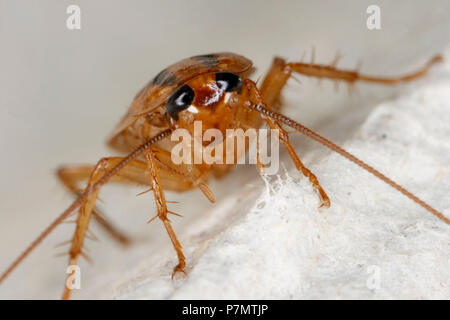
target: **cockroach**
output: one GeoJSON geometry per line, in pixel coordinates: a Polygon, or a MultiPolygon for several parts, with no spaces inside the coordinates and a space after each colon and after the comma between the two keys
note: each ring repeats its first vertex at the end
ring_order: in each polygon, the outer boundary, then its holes
{"type": "MultiPolygon", "coordinates": [[[[175,164],[171,159],[171,151],[174,146],[171,136],[178,128],[193,133],[195,121],[201,121],[204,129],[214,128],[225,134],[226,129],[237,129],[258,128],[265,124],[271,129],[278,130],[278,139],[286,149],[295,166],[311,183],[318,195],[321,207],[330,207],[330,199],[315,176],[301,161],[290,142],[288,132],[282,127],[289,127],[305,135],[346,158],[386,183],[449,225],[450,220],[440,212],[363,161],[307,127],[280,113],[280,95],[289,78],[294,74],[347,83],[350,87],[358,81],[388,85],[394,85],[423,77],[434,63],[442,61],[442,56],[436,56],[420,69],[415,72],[399,77],[380,77],[365,75],[356,71],[337,69],[336,60],[330,65],[299,62],[288,62],[276,56],[268,72],[259,86],[249,78],[253,70],[251,61],[241,55],[225,52],[194,56],[180,61],[163,70],[136,95],[129,109],[109,138],[108,146],[127,155],[120,157],[104,157],[93,166],[61,167],[57,173],[63,184],[78,197],[0,276],[0,284],[36,246],[56,227],[63,222],[72,214],[77,214],[76,226],[69,253],[69,265],[76,265],[79,257],[86,256],[83,250],[84,241],[89,233],[88,227],[92,217],[102,222],[102,226],[122,242],[128,239],[120,235],[103,217],[95,206],[100,188],[108,182],[133,183],[148,186],[153,192],[157,209],[155,218],[159,218],[167,232],[178,257],[178,263],[173,270],[172,277],[178,272],[185,273],[186,262],[182,249],[168,218],[168,214],[177,214],[168,210],[164,190],[181,192],[199,188],[210,202],[214,202],[214,195],[205,182],[212,177],[219,178],[228,173],[233,164],[175,164]],[[76,185],[83,180],[88,180],[85,189],[80,192],[76,185]]],[[[72,291],[66,284],[62,298],[68,299],[72,291]]],[[[260,173],[264,173],[264,164],[257,162],[260,173]]]]}

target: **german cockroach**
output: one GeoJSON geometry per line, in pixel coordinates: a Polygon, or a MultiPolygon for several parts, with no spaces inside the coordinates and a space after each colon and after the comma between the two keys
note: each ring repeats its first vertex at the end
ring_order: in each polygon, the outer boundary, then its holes
{"type": "MultiPolygon", "coordinates": [[[[113,229],[95,207],[100,188],[108,182],[135,183],[148,186],[153,192],[157,208],[156,218],[161,219],[178,256],[178,262],[172,273],[185,272],[186,261],[182,249],[168,218],[168,214],[177,214],[168,210],[164,190],[183,192],[198,187],[210,202],[214,202],[214,195],[205,182],[212,177],[219,178],[228,172],[233,165],[228,163],[186,163],[176,164],[172,161],[171,152],[175,144],[170,138],[176,130],[183,129],[192,134],[195,121],[201,121],[204,130],[215,129],[225,135],[227,129],[239,129],[258,128],[265,124],[271,129],[278,130],[278,138],[287,150],[297,169],[311,182],[319,197],[321,207],[330,207],[330,199],[314,174],[305,167],[290,143],[288,134],[283,127],[289,127],[309,137],[358,165],[406,196],[447,224],[450,220],[441,213],[369,165],[322,136],[280,113],[280,94],[287,81],[293,74],[345,82],[351,87],[358,81],[390,85],[410,81],[424,76],[432,65],[442,60],[440,56],[433,57],[424,67],[413,73],[393,78],[369,76],[355,71],[336,69],[336,59],[331,65],[297,62],[287,62],[281,58],[275,58],[267,74],[259,86],[249,78],[252,71],[252,62],[245,57],[232,53],[218,53],[195,56],[181,61],[163,70],[136,95],[128,111],[113,132],[108,141],[109,146],[127,155],[120,157],[104,157],[93,166],[60,167],[58,175],[64,185],[78,197],[0,276],[0,284],[11,272],[50,232],[72,214],[77,214],[75,234],[70,242],[69,265],[76,265],[80,256],[86,257],[83,247],[85,238],[89,236],[88,227],[92,216],[101,221],[104,228],[124,243],[128,240],[113,229]],[[83,179],[88,181],[84,190],[80,191],[77,186],[83,179]]],[[[66,286],[63,295],[64,300],[69,298],[71,289],[66,286]]],[[[264,174],[264,164],[258,160],[257,169],[264,174]]],[[[235,159],[243,155],[233,149],[235,159]]]]}

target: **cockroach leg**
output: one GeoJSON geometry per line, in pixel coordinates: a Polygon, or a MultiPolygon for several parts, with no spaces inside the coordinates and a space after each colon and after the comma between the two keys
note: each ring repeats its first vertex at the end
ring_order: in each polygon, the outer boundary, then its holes
{"type": "MultiPolygon", "coordinates": [[[[92,166],[81,165],[79,166],[68,166],[60,167],[57,171],[57,175],[62,184],[77,197],[81,195],[81,193],[78,188],[78,182],[86,180],[89,178],[93,168],[92,166]]],[[[123,245],[128,245],[130,242],[130,238],[121,232],[106,219],[104,214],[102,214],[95,206],[93,210],[94,217],[96,221],[112,238],[118,242],[123,245]]],[[[122,179],[125,181],[127,179],[122,179]]]]}
{"type": "Polygon", "coordinates": [[[260,144],[261,139],[260,139],[259,135],[261,135],[261,132],[259,132],[258,135],[257,151],[256,166],[258,171],[261,176],[265,175],[266,171],[265,166],[263,159],[263,152],[262,147],[260,144]]]}
{"type": "Polygon", "coordinates": [[[147,161],[148,172],[152,187],[158,212],[157,215],[163,223],[178,257],[178,264],[174,269],[172,274],[172,278],[179,272],[185,273],[185,265],[186,267],[185,257],[182,251],[182,247],[177,238],[175,234],[168,218],[167,217],[168,212],[167,205],[162,187],[154,151],[150,150],[145,156],[147,161]]]}
{"type": "MultiPolygon", "coordinates": [[[[85,203],[80,207],[77,220],[77,223],[74,235],[72,239],[72,245],[69,254],[69,265],[76,265],[79,255],[86,256],[82,249],[88,228],[89,223],[93,212],[98,195],[99,188],[91,188],[97,183],[111,170],[125,159],[122,157],[113,157],[111,158],[104,158],[99,161],[90,174],[89,181],[86,190],[91,191],[85,203]]],[[[123,168],[113,176],[111,180],[126,181],[133,181],[145,182],[142,178],[143,174],[145,171],[145,164],[137,160],[132,160],[123,168]],[[137,179],[140,175],[141,177],[137,179]]],[[[68,299],[70,296],[71,290],[66,284],[63,295],[63,299],[68,299]]]]}
{"type": "Polygon", "coordinates": [[[405,75],[394,77],[379,77],[362,74],[357,71],[338,69],[335,67],[335,63],[328,65],[315,64],[295,63],[287,63],[286,67],[289,71],[298,73],[306,76],[319,78],[324,78],[332,80],[337,80],[344,81],[351,84],[357,81],[361,81],[389,85],[395,85],[404,82],[415,80],[426,75],[430,68],[435,64],[444,61],[441,56],[437,55],[432,58],[421,68],[411,73],[405,75]]]}
{"type": "Polygon", "coordinates": [[[269,70],[262,82],[259,89],[267,105],[270,106],[271,110],[277,111],[282,106],[278,102],[280,99],[282,89],[284,88],[288,80],[291,76],[292,70],[288,68],[286,63],[284,59],[277,57],[275,57],[269,70]]]}
{"type": "Polygon", "coordinates": [[[320,184],[316,176],[307,168],[304,165],[298,156],[289,140],[287,132],[276,122],[268,118],[265,119],[270,128],[274,130],[279,130],[278,138],[283,144],[288,152],[298,171],[302,172],[305,177],[309,179],[313,187],[319,195],[320,203],[319,208],[329,208],[330,204],[330,200],[328,196],[320,184]]]}
{"type": "Polygon", "coordinates": [[[330,65],[326,65],[297,62],[288,63],[283,59],[279,57],[275,57],[269,70],[260,87],[260,89],[265,101],[275,112],[279,108],[274,108],[287,81],[291,76],[293,72],[309,77],[324,78],[335,81],[335,87],[338,81],[343,81],[351,85],[358,81],[362,81],[387,85],[393,85],[414,80],[424,76],[434,64],[444,61],[441,55],[436,55],[427,62],[423,67],[416,71],[402,76],[394,77],[380,77],[365,75],[353,70],[345,70],[336,68],[337,60],[335,59],[330,65]]]}
{"type": "MultiPolygon", "coordinates": [[[[82,249],[87,230],[90,220],[92,211],[95,205],[99,190],[94,190],[88,197],[86,202],[80,207],[77,220],[77,224],[74,235],[72,239],[72,243],[71,248],[69,252],[69,265],[77,265],[78,256],[82,253],[82,249]]],[[[95,168],[92,172],[88,185],[86,189],[89,190],[95,182],[97,182],[103,173],[108,162],[108,159],[101,159],[95,168]]],[[[71,292],[71,288],[65,283],[62,299],[69,299],[71,292]]]]}
{"type": "MultiPolygon", "coordinates": [[[[262,83],[260,88],[260,92],[270,110],[278,110],[281,104],[276,103],[280,98],[281,92],[291,75],[291,73],[283,59],[279,58],[275,58],[269,71],[262,83]]],[[[330,201],[328,196],[319,183],[315,175],[307,168],[303,164],[298,156],[289,140],[288,134],[277,121],[275,121],[269,118],[265,118],[266,122],[271,129],[278,129],[279,135],[278,137],[287,150],[297,169],[297,170],[302,172],[304,176],[308,178],[319,195],[320,201],[319,207],[323,207],[328,208],[330,205],[330,201]]]]}
{"type": "MultiPolygon", "coordinates": [[[[95,188],[102,179],[119,165],[126,158],[120,157],[102,158],[94,168],[90,170],[90,178],[86,190],[91,191],[87,199],[79,210],[76,229],[72,241],[72,245],[69,254],[69,265],[76,265],[79,255],[86,257],[86,254],[82,251],[85,237],[87,236],[90,219],[93,212],[98,195],[99,187],[95,188]]],[[[116,172],[109,180],[110,182],[135,183],[145,185],[150,185],[149,180],[146,174],[147,168],[146,163],[138,160],[130,160],[121,170],[116,172]]],[[[63,295],[63,299],[68,299],[72,290],[66,286],[63,295]]],[[[78,177],[83,176],[80,169],[77,173],[78,177]]],[[[84,173],[88,171],[85,167],[84,173]]]]}

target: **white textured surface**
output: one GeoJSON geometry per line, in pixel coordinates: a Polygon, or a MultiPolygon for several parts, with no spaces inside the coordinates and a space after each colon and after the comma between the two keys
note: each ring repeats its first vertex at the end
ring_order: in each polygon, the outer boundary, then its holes
{"type": "MultiPolygon", "coordinates": [[[[159,252],[136,263],[109,285],[93,294],[103,298],[140,299],[223,299],[386,298],[450,298],[450,227],[390,187],[338,155],[327,153],[311,166],[331,198],[332,204],[328,210],[317,210],[318,199],[307,180],[292,171],[267,183],[265,188],[251,187],[232,194],[184,235],[184,244],[188,260],[188,276],[184,280],[170,281],[170,272],[176,260],[173,252],[159,252]],[[370,266],[378,266],[380,273],[380,289],[369,289],[366,284],[370,276],[370,266]],[[255,194],[262,193],[255,202],[255,194]]],[[[434,83],[416,88],[398,99],[384,103],[375,108],[350,140],[344,144],[346,149],[373,164],[390,177],[445,213],[450,215],[450,80],[448,69],[435,76],[434,83]]]]}

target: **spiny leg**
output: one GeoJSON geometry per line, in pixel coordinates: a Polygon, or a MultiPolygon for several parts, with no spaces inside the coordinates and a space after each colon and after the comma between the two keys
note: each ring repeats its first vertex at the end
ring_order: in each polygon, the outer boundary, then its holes
{"type": "Polygon", "coordinates": [[[278,57],[274,58],[272,65],[264,79],[260,88],[261,91],[267,104],[272,107],[279,99],[281,91],[293,73],[297,73],[305,76],[323,79],[328,79],[336,81],[343,81],[351,85],[358,81],[382,84],[387,85],[395,85],[404,82],[415,80],[426,75],[430,68],[435,64],[443,61],[442,57],[438,55],[432,58],[421,68],[411,73],[395,77],[390,77],[374,76],[362,74],[357,71],[340,69],[336,68],[339,56],[329,65],[316,64],[312,63],[294,62],[287,63],[284,59],[278,57]]]}
{"type": "MultiPolygon", "coordinates": [[[[78,184],[81,181],[88,180],[94,167],[93,166],[85,165],[79,165],[77,166],[66,166],[60,167],[57,171],[57,175],[59,179],[66,188],[71,192],[78,197],[83,192],[79,189],[78,184]]],[[[100,212],[95,206],[93,210],[94,217],[101,227],[103,227],[106,232],[111,235],[112,238],[116,240],[121,244],[126,245],[130,243],[129,237],[125,235],[120,231],[115,228],[110,222],[106,220],[105,215],[100,212]]],[[[128,182],[126,178],[121,179],[118,177],[114,177],[111,181],[119,181],[128,182]]],[[[131,183],[135,183],[135,181],[129,181],[131,183]]]]}
{"type": "MultiPolygon", "coordinates": [[[[95,201],[98,194],[98,190],[90,195],[92,196],[87,200],[85,205],[81,207],[77,223],[77,227],[72,242],[72,247],[70,251],[70,264],[75,265],[79,254],[87,258],[82,249],[84,239],[88,230],[87,226],[89,223],[90,215],[94,213],[95,201]]],[[[147,185],[152,187],[149,191],[153,189],[153,184],[148,175],[148,165],[144,162],[136,160],[132,160],[120,171],[110,179],[110,182],[116,182],[132,184],[147,185]]],[[[196,187],[197,185],[187,177],[167,168],[158,168],[158,172],[159,184],[173,190],[180,191],[188,190],[196,187]]],[[[90,179],[87,188],[89,188],[97,183],[103,177],[103,173],[108,172],[124,159],[116,156],[115,158],[104,158],[91,170],[90,179]]],[[[167,218],[167,212],[174,214],[166,209],[166,218],[163,222],[173,243],[178,245],[181,250],[181,246],[178,242],[167,218]]],[[[180,264],[174,271],[174,273],[178,271],[184,272],[184,264],[180,264]]],[[[70,295],[70,291],[67,287],[62,298],[68,299],[70,295]]]]}
{"type": "Polygon", "coordinates": [[[273,130],[278,130],[278,138],[284,145],[295,165],[298,171],[301,171],[304,176],[307,177],[318,194],[320,199],[320,203],[319,208],[323,207],[328,208],[330,205],[330,201],[328,196],[320,184],[316,176],[307,168],[303,164],[298,156],[289,140],[288,134],[277,122],[270,119],[266,117],[266,121],[269,127],[273,130]]]}
{"type": "Polygon", "coordinates": [[[279,110],[281,106],[280,102],[281,93],[292,73],[292,71],[287,65],[284,59],[277,57],[275,57],[269,70],[262,82],[259,89],[265,101],[270,108],[275,111],[279,110]]]}
{"type": "Polygon", "coordinates": [[[330,65],[313,64],[303,63],[288,63],[287,67],[292,69],[292,71],[306,76],[329,79],[339,81],[345,81],[351,84],[357,81],[361,81],[389,85],[395,85],[404,82],[415,80],[426,75],[430,68],[435,64],[444,61],[441,56],[437,55],[432,58],[421,68],[413,72],[404,75],[393,77],[374,76],[362,74],[357,71],[349,70],[337,69],[336,66],[338,58],[334,60],[330,65]]]}
{"type": "MultiPolygon", "coordinates": [[[[69,265],[76,265],[79,256],[81,255],[88,259],[86,255],[82,250],[85,238],[88,231],[89,224],[95,205],[98,196],[99,188],[92,190],[84,204],[80,207],[78,215],[76,228],[72,240],[72,244],[69,253],[69,265]]],[[[137,160],[132,160],[119,172],[110,181],[132,181],[144,184],[148,184],[148,179],[145,179],[145,163],[137,160]]],[[[125,158],[119,157],[114,157],[110,158],[102,158],[91,171],[89,181],[86,190],[90,190],[108,171],[120,163],[125,158]]],[[[68,299],[70,296],[71,290],[66,284],[63,295],[63,299],[68,299]]]]}
{"type": "MultiPolygon", "coordinates": [[[[149,177],[151,182],[157,208],[157,215],[163,223],[178,257],[178,264],[174,269],[172,275],[172,279],[177,272],[181,272],[185,273],[185,265],[186,267],[185,257],[182,251],[182,247],[177,238],[174,232],[167,215],[169,211],[167,209],[167,205],[162,187],[154,151],[150,150],[145,156],[147,161],[148,171],[149,177]]],[[[153,219],[149,220],[152,221],[153,219]]]]}
{"type": "MultiPolygon", "coordinates": [[[[80,207],[79,213],[77,221],[77,226],[72,241],[72,245],[69,253],[70,257],[69,262],[70,265],[76,265],[79,255],[81,255],[88,259],[86,255],[82,250],[88,227],[98,194],[99,190],[95,188],[87,200],[84,205],[80,207]]],[[[145,185],[152,185],[149,180],[146,174],[147,170],[147,165],[143,161],[133,160],[130,162],[109,181],[132,182],[145,185]]],[[[115,158],[104,158],[100,160],[91,173],[87,188],[88,189],[98,183],[111,168],[113,168],[124,159],[116,156],[115,158]]],[[[164,182],[173,179],[173,173],[166,170],[162,170],[164,182]]],[[[66,286],[63,295],[63,299],[68,299],[72,290],[66,286]]],[[[169,230],[171,230],[170,223],[167,227],[168,219],[166,219],[165,225],[171,237],[175,237],[173,230],[170,234],[169,230]]],[[[178,181],[181,187],[188,188],[191,186],[187,183],[182,181],[178,181]]]]}
{"type": "MultiPolygon", "coordinates": [[[[270,106],[271,110],[278,110],[281,106],[280,101],[280,94],[291,74],[287,68],[284,60],[280,58],[275,58],[269,71],[262,83],[260,90],[268,106],[270,106]]],[[[324,207],[328,208],[330,205],[330,200],[326,193],[319,183],[317,178],[309,169],[305,167],[298,156],[289,140],[288,133],[283,129],[279,123],[266,117],[266,122],[271,129],[277,129],[279,133],[278,137],[285,147],[299,172],[300,170],[304,176],[307,177],[319,195],[320,201],[319,207],[324,207]]]]}

